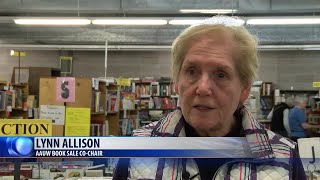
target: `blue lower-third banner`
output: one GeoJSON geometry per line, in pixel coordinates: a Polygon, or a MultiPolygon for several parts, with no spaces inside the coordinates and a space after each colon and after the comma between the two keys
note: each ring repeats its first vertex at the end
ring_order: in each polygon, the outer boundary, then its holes
{"type": "Polygon", "coordinates": [[[217,137],[0,137],[0,157],[75,157],[160,157],[168,157],[177,158],[181,157],[226,158],[251,158],[250,144],[248,144],[245,138],[217,137]]]}

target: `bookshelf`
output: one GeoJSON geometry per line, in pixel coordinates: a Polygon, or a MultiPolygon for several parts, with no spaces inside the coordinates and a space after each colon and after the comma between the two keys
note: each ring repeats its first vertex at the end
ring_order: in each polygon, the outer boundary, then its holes
{"type": "Polygon", "coordinates": [[[133,129],[140,128],[143,124],[139,122],[150,122],[155,120],[159,120],[161,116],[173,110],[177,105],[178,97],[174,91],[173,85],[171,81],[166,81],[166,82],[147,79],[148,80],[131,80],[130,86],[126,85],[112,84],[107,85],[107,94],[106,92],[107,103],[106,110],[107,108],[106,118],[108,122],[109,128],[109,135],[115,135],[126,136],[131,134],[133,129]],[[158,113],[162,115],[155,118],[153,115],[158,113]]]}
{"type": "Polygon", "coordinates": [[[120,135],[119,128],[119,107],[120,91],[120,87],[116,84],[109,84],[107,85],[106,94],[107,103],[106,110],[106,119],[108,123],[109,129],[109,135],[113,135],[116,136],[120,135]]]}
{"type": "Polygon", "coordinates": [[[8,83],[4,81],[0,81],[0,118],[5,118],[6,116],[6,106],[4,100],[5,99],[4,96],[6,96],[2,93],[5,93],[6,89],[5,91],[5,86],[9,87],[8,86],[8,83]]]}
{"type": "Polygon", "coordinates": [[[263,119],[266,119],[267,115],[269,114],[272,109],[274,105],[274,98],[273,87],[273,83],[271,82],[262,82],[261,87],[260,100],[261,108],[261,112],[263,119]]]}
{"type": "Polygon", "coordinates": [[[136,98],[138,102],[138,109],[154,109],[158,110],[167,109],[174,109],[177,105],[177,100],[178,96],[177,96],[175,91],[174,90],[173,83],[169,81],[163,81],[155,82],[157,81],[149,82],[145,82],[141,81],[139,82],[135,82],[135,90],[136,98]]]}
{"type": "Polygon", "coordinates": [[[164,80],[161,79],[157,81],[153,80],[154,81],[143,81],[145,80],[135,82],[135,90],[137,105],[137,109],[140,122],[139,121],[138,126],[142,126],[147,124],[153,121],[157,121],[163,116],[177,107],[178,103],[178,97],[175,91],[174,92],[174,87],[172,81],[168,79],[164,80]]]}
{"type": "MultiPolygon", "coordinates": [[[[90,136],[119,135],[119,93],[119,86],[115,84],[110,84],[102,79],[75,78],[75,102],[69,103],[57,102],[55,97],[56,91],[56,78],[50,77],[52,78],[40,78],[40,94],[39,105],[50,105],[70,107],[83,108],[90,108],[90,136]],[[115,104],[111,112],[110,95],[115,95],[115,104]]],[[[59,134],[54,134],[57,136],[63,136],[65,128],[64,125],[54,125],[53,128],[59,134]]]]}
{"type": "Polygon", "coordinates": [[[91,117],[90,132],[90,136],[104,136],[109,135],[108,123],[106,120],[106,100],[107,94],[106,96],[107,91],[106,82],[98,79],[93,79],[92,81],[93,87],[92,85],[91,104],[91,117]]]}
{"type": "MultiPolygon", "coordinates": [[[[56,77],[40,78],[39,103],[41,105],[47,105],[69,107],[90,108],[90,136],[97,136],[112,135],[116,136],[123,135],[130,135],[133,129],[139,128],[141,125],[139,122],[140,116],[147,117],[146,121],[152,121],[157,120],[160,118],[159,114],[163,115],[173,110],[176,106],[178,96],[172,92],[172,83],[167,82],[163,83],[152,83],[156,87],[153,96],[151,93],[151,82],[137,82],[138,88],[142,87],[149,90],[147,91],[143,90],[144,94],[139,90],[133,93],[131,88],[126,87],[111,83],[110,84],[106,81],[102,79],[75,78],[75,102],[69,103],[57,102],[55,97],[56,91],[56,77]],[[156,107],[156,103],[165,104],[157,107],[156,107]],[[158,98],[158,103],[153,101],[158,98]],[[142,115],[147,113],[147,116],[142,115]],[[140,92],[139,96],[137,92],[140,92]]],[[[53,136],[63,136],[65,132],[65,125],[53,124],[53,136]]]]}
{"type": "Polygon", "coordinates": [[[18,84],[8,83],[4,81],[0,82],[0,118],[24,119],[28,118],[27,104],[28,90],[28,84],[18,84]]]}

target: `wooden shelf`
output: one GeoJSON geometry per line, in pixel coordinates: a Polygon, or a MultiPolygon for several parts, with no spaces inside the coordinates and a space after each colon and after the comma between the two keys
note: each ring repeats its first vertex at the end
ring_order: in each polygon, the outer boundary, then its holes
{"type": "Polygon", "coordinates": [[[105,115],[105,112],[91,112],[91,115],[105,115]]]}
{"type": "MultiPolygon", "coordinates": [[[[22,108],[12,108],[12,110],[24,111],[24,109],[22,108]]],[[[26,111],[27,111],[27,110],[26,109],[26,111]]]]}
{"type": "Polygon", "coordinates": [[[140,95],[140,99],[143,98],[150,98],[152,96],[150,95],[140,95]]]}
{"type": "Polygon", "coordinates": [[[144,82],[138,81],[140,82],[136,82],[132,81],[136,84],[151,84],[151,82],[144,82]]]}
{"type": "MultiPolygon", "coordinates": [[[[142,109],[129,109],[126,111],[140,111],[147,110],[145,111],[154,110],[174,110],[174,108],[167,108],[169,109],[163,108],[158,109],[154,108],[150,109],[140,108],[142,109]]],[[[124,111],[122,108],[120,111],[124,111]]]]}
{"type": "Polygon", "coordinates": [[[305,94],[312,93],[316,94],[320,91],[316,90],[280,90],[280,93],[307,93],[305,94]]]}
{"type": "Polygon", "coordinates": [[[160,85],[161,84],[173,84],[173,82],[169,81],[158,81],[160,85]]]}
{"type": "Polygon", "coordinates": [[[11,84],[12,86],[21,87],[26,87],[28,85],[26,84],[11,84]]]}
{"type": "MultiPolygon", "coordinates": [[[[125,111],[139,111],[141,109],[128,109],[125,111]]],[[[120,111],[124,111],[124,109],[120,109],[120,111]]]]}
{"type": "Polygon", "coordinates": [[[178,95],[162,96],[158,95],[160,96],[151,95],[151,97],[155,97],[164,98],[178,98],[178,95]]]}
{"type": "Polygon", "coordinates": [[[141,110],[174,110],[174,108],[161,108],[159,109],[153,108],[151,109],[138,109],[141,110]]]}

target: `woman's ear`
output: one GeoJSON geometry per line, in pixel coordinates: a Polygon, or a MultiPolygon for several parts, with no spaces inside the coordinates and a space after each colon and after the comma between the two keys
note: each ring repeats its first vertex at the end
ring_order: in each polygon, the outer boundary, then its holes
{"type": "Polygon", "coordinates": [[[244,86],[242,90],[241,89],[240,102],[241,103],[243,104],[246,99],[247,99],[250,94],[251,88],[251,83],[248,83],[248,85],[244,86]]]}
{"type": "Polygon", "coordinates": [[[174,86],[175,91],[179,96],[179,89],[177,83],[175,81],[174,86]]]}

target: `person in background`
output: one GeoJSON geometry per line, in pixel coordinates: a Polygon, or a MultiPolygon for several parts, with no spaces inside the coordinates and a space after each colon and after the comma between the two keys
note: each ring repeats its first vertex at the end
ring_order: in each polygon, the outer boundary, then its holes
{"type": "Polygon", "coordinates": [[[267,119],[271,120],[271,129],[272,131],[285,137],[290,137],[291,131],[290,129],[288,115],[289,117],[289,109],[293,107],[294,105],[293,98],[291,97],[287,97],[285,101],[286,102],[282,102],[274,106],[268,116],[267,119]]]}
{"type": "Polygon", "coordinates": [[[304,138],[308,137],[307,130],[306,132],[307,129],[316,128],[320,128],[320,125],[314,125],[307,123],[307,117],[305,112],[307,104],[307,98],[300,96],[296,96],[295,99],[295,107],[290,110],[289,115],[289,123],[291,131],[291,139],[296,142],[298,141],[296,140],[300,138],[304,138]]]}
{"type": "Polygon", "coordinates": [[[255,120],[243,103],[249,96],[252,83],[256,76],[258,67],[257,48],[257,40],[243,27],[243,21],[235,17],[216,16],[205,20],[199,24],[190,26],[179,35],[173,43],[171,51],[172,55],[172,73],[175,89],[179,96],[180,106],[172,112],[158,121],[134,131],[133,136],[170,137],[243,137],[249,146],[253,159],[244,159],[232,161],[210,158],[191,158],[187,159],[165,158],[142,158],[120,159],[114,173],[113,180],[141,179],[156,180],[179,179],[207,180],[236,179],[306,179],[304,170],[295,149],[296,144],[292,141],[274,133],[255,120]]]}

